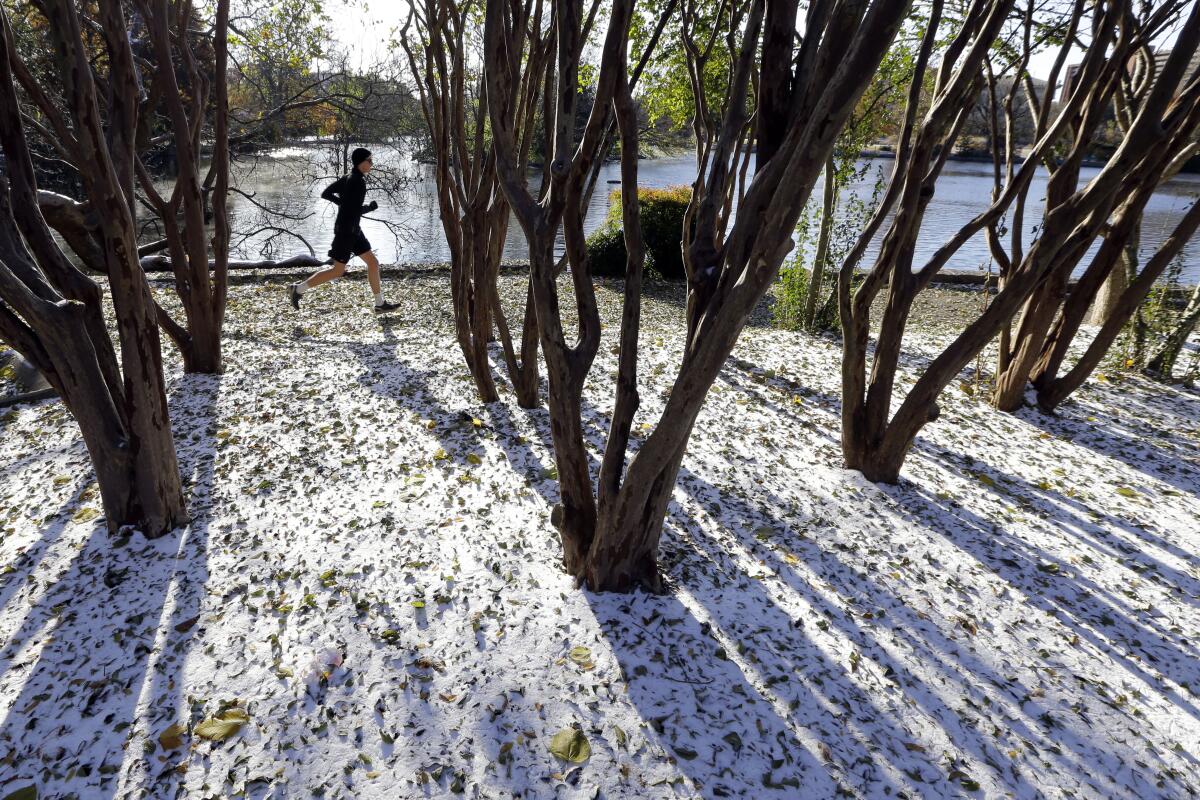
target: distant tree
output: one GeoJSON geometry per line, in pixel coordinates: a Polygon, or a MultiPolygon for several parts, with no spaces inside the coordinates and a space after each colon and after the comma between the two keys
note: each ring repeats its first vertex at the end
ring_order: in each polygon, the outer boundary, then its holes
{"type": "Polygon", "coordinates": [[[1173,379],[1178,359],[1188,339],[1200,323],[1200,283],[1193,288],[1186,305],[1159,343],[1148,360],[1145,371],[1161,380],[1168,381],[1173,379]]]}
{"type": "Polygon", "coordinates": [[[77,421],[94,465],[108,527],[136,526],[152,537],[186,521],[186,511],[168,414],[154,301],[138,261],[134,208],[135,143],[141,85],[130,43],[128,10],[119,0],[102,0],[84,10],[69,0],[47,0],[42,6],[46,24],[39,29],[43,48],[56,52],[59,73],[33,75],[15,51],[8,11],[0,5],[0,94],[6,113],[0,114],[0,142],[7,170],[0,182],[0,336],[36,366],[58,392],[77,421]],[[71,264],[52,237],[37,203],[37,184],[25,126],[53,130],[63,157],[78,173],[100,229],[97,250],[103,262],[121,346],[119,361],[104,321],[101,290],[93,280],[71,264]]]}
{"type": "Polygon", "coordinates": [[[324,105],[329,83],[340,73],[333,71],[319,71],[315,63],[327,55],[330,40],[329,19],[320,0],[237,0],[231,16],[230,54],[235,70],[235,80],[231,88],[231,102],[237,125],[244,128],[238,141],[263,141],[275,144],[283,142],[291,130],[312,130],[314,110],[324,105]]]}

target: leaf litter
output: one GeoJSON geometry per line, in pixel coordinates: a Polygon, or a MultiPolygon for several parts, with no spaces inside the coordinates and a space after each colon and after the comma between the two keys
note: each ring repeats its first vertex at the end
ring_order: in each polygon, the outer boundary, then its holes
{"type": "MultiPolygon", "coordinates": [[[[61,403],[21,407],[0,422],[0,785],[30,796],[619,797],[847,796],[1180,797],[1200,792],[1193,768],[1200,753],[1200,614],[1200,420],[1195,392],[1140,381],[1091,382],[1053,419],[1030,410],[1007,416],[984,406],[978,393],[947,391],[941,419],[921,435],[898,487],[878,487],[838,467],[838,344],[751,325],[716,384],[696,426],[662,538],[662,565],[671,591],[663,596],[579,593],[560,569],[549,509],[557,501],[546,411],[523,412],[509,399],[479,407],[454,342],[444,279],[405,278],[401,311],[380,321],[366,308],[362,285],[340,283],[309,294],[294,323],[279,284],[232,287],[224,377],[169,375],[172,419],[194,522],[159,540],[104,532],[88,457],[61,403]]],[[[680,353],[681,290],[652,282],[645,305],[637,448],[660,411],[680,353]]],[[[585,433],[596,444],[606,432],[616,356],[602,346],[585,398],[585,433]]],[[[900,386],[951,332],[928,323],[913,335],[900,386]]],[[[615,338],[621,307],[615,283],[599,286],[606,337],[615,338]]],[[[501,289],[514,314],[525,294],[521,282],[505,277],[501,289]]]]}

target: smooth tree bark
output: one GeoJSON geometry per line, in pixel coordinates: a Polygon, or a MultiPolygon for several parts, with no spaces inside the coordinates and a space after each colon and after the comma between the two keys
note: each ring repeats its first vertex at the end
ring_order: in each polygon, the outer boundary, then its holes
{"type": "MultiPolygon", "coordinates": [[[[702,59],[722,33],[698,31],[696,3],[682,3],[683,25],[696,106],[698,176],[683,233],[688,279],[686,350],[662,416],[640,448],[629,457],[629,430],[637,410],[636,361],[641,246],[636,207],[636,130],[628,89],[626,43],[632,1],[614,2],[597,78],[596,101],[578,146],[572,137],[582,10],[579,2],[553,2],[557,47],[554,93],[547,92],[545,119],[553,159],[539,198],[528,193],[516,172],[511,125],[491,113],[502,184],[530,242],[537,314],[550,385],[549,406],[562,501],[552,516],[563,540],[565,568],[592,589],[626,591],[638,585],[660,589],[657,552],[666,510],[696,416],[751,312],[775,279],[791,244],[791,233],[840,132],[903,21],[907,3],[814,4],[808,16],[805,37],[796,45],[798,3],[735,2],[724,4],[718,20],[733,55],[728,94],[719,108],[711,108],[704,94],[702,59]],[[583,242],[581,198],[584,180],[602,138],[610,101],[616,107],[622,154],[622,209],[629,262],[623,309],[616,403],[596,489],[591,481],[580,416],[583,384],[600,340],[599,320],[583,242]],[[575,339],[566,341],[553,272],[553,234],[562,222],[578,320],[575,339]],[[745,179],[756,133],[761,137],[753,180],[745,179]],[[756,111],[750,106],[755,97],[777,97],[756,111]],[[731,214],[734,199],[741,198],[736,219],[731,214]]],[[[488,5],[485,59],[489,98],[506,90],[504,33],[522,22],[519,3],[493,0],[488,5]]]]}
{"type": "MultiPolygon", "coordinates": [[[[139,89],[122,6],[117,0],[100,0],[89,23],[102,45],[107,70],[98,76],[82,35],[79,9],[65,0],[44,3],[49,43],[61,68],[61,86],[35,86],[34,104],[47,106],[55,115],[50,124],[66,136],[61,142],[79,171],[99,225],[99,251],[103,256],[121,349],[119,360],[103,321],[100,287],[68,261],[53,238],[39,208],[36,180],[21,115],[0,114],[0,139],[8,174],[0,184],[0,335],[36,366],[58,392],[78,422],[95,469],[108,527],[135,526],[149,536],[159,535],[186,521],[187,517],[166,402],[154,301],[138,261],[133,209],[134,136],[139,89]],[[98,80],[103,80],[109,114],[101,118],[98,80]],[[65,111],[49,100],[52,92],[60,96],[65,111]]],[[[0,7],[0,91],[5,109],[21,108],[14,81],[25,84],[31,77],[14,51],[8,14],[0,7]]]]}
{"type": "MultiPolygon", "coordinates": [[[[450,251],[450,278],[456,337],[482,402],[489,403],[499,399],[487,348],[498,330],[508,373],[519,406],[532,409],[538,405],[538,339],[532,291],[527,292],[519,355],[513,341],[497,287],[501,256],[509,224],[510,208],[497,180],[495,156],[488,133],[482,72],[476,51],[477,17],[483,6],[482,0],[420,0],[413,2],[401,36],[435,155],[434,172],[441,223],[450,251]]],[[[514,31],[508,45],[518,50],[521,63],[517,84],[505,100],[513,105],[498,112],[515,121],[518,162],[527,168],[537,106],[551,53],[551,36],[541,28],[540,7],[531,16],[527,27],[514,31]]]]}
{"type": "Polygon", "coordinates": [[[136,164],[140,188],[163,226],[176,288],[184,312],[186,324],[180,324],[160,305],[156,310],[160,324],[181,353],[185,372],[217,374],[223,371],[221,340],[227,295],[229,227],[227,200],[229,181],[228,86],[228,32],[229,0],[218,0],[212,36],[194,32],[199,23],[192,0],[135,0],[154,56],[148,107],[142,109],[143,131],[156,111],[160,111],[170,132],[177,170],[172,191],[166,197],[156,189],[152,175],[139,157],[136,164]],[[214,140],[209,176],[202,173],[202,136],[211,112],[214,140]],[[213,262],[210,270],[206,188],[212,184],[213,262]],[[212,75],[197,53],[197,44],[212,48],[212,75]]]}
{"type": "MultiPolygon", "coordinates": [[[[1023,307],[1014,339],[1012,357],[1004,370],[998,373],[992,401],[999,410],[1012,411],[1022,407],[1028,382],[1036,376],[1045,351],[1055,349],[1050,335],[1059,311],[1067,297],[1070,275],[1120,203],[1150,182],[1159,181],[1180,147],[1179,133],[1192,128],[1187,104],[1172,102],[1200,38],[1200,17],[1194,4],[1180,31],[1180,38],[1122,138],[1120,145],[1099,176],[1080,189],[1076,185],[1084,153],[1081,144],[1091,140],[1123,80],[1127,80],[1130,56],[1143,48],[1177,15],[1182,3],[1168,3],[1146,9],[1144,18],[1126,10],[1100,85],[1106,94],[1102,107],[1089,104],[1073,125],[1073,150],[1052,175],[1047,187],[1047,209],[1040,238],[1035,245],[1044,268],[1031,262],[1041,278],[1023,307]]],[[[1140,212],[1133,218],[1121,244],[1123,248],[1140,227],[1140,212]]],[[[1073,332],[1066,326],[1059,339],[1069,339],[1073,332]]]]}
{"type": "MultiPolygon", "coordinates": [[[[1088,46],[1071,96],[1052,110],[1045,100],[1033,108],[1040,137],[991,205],[944,243],[920,269],[913,270],[912,254],[923,213],[933,193],[938,172],[955,139],[957,126],[973,98],[957,89],[979,79],[982,56],[978,49],[990,47],[998,5],[978,2],[967,13],[963,27],[974,35],[955,37],[944,55],[932,102],[919,129],[912,122],[921,64],[913,81],[892,182],[885,201],[842,265],[838,287],[843,329],[843,454],[848,467],[861,470],[872,481],[895,482],[913,441],[923,426],[939,417],[937,399],[949,383],[1006,327],[1023,304],[1027,308],[1005,376],[1017,362],[1028,360],[1026,326],[1030,319],[1043,320],[1038,302],[1053,299],[1037,294],[1082,257],[1115,204],[1140,179],[1142,166],[1158,141],[1153,113],[1140,117],[1105,168],[1083,188],[1077,188],[1078,169],[1089,134],[1102,118],[1127,55],[1145,29],[1130,25],[1127,10],[1121,3],[1093,8],[1088,46]],[[1040,161],[1055,167],[1047,186],[1046,211],[1039,237],[1016,259],[1011,253],[1004,285],[985,310],[926,367],[893,414],[891,410],[905,324],[914,299],[967,240],[996,223],[1025,193],[1040,161]],[[893,202],[897,208],[875,265],[855,291],[852,286],[853,268],[893,202]],[[887,295],[869,380],[866,371],[871,303],[886,286],[887,295]]],[[[1061,67],[1085,13],[1084,2],[1075,3],[1054,71],[1061,67]]],[[[1168,98],[1157,95],[1150,102],[1160,114],[1168,98]]],[[[1012,387],[1002,384],[999,391],[1009,393],[1012,387]]],[[[1030,98],[1037,97],[1027,80],[1030,98]]]]}

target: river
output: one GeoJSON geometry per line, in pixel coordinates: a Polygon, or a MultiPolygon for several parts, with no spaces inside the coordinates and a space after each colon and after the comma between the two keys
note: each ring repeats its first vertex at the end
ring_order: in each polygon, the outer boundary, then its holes
{"type": "MultiPolygon", "coordinates": [[[[378,220],[364,219],[363,229],[383,263],[445,262],[450,257],[440,224],[431,167],[413,162],[407,155],[382,146],[375,151],[375,162],[408,179],[405,185],[386,196],[377,190],[367,196],[381,202],[373,216],[402,227],[400,232],[378,220]]],[[[292,147],[278,150],[250,165],[244,161],[234,168],[239,189],[252,195],[256,203],[283,210],[297,219],[271,223],[302,235],[323,258],[331,242],[335,207],[319,198],[326,183],[312,149],[292,147]]],[[[988,205],[991,191],[990,163],[948,162],[923,221],[915,262],[918,266],[967,221],[988,205]]],[[[1174,224],[1200,194],[1200,175],[1179,175],[1159,189],[1148,205],[1143,226],[1142,251],[1148,255],[1169,233],[1174,224]]],[[[639,185],[656,188],[690,183],[695,173],[693,156],[646,159],[639,164],[639,185]]],[[[266,231],[250,236],[234,236],[235,257],[253,259],[268,256],[280,257],[308,251],[302,243],[276,232],[266,231]]],[[[619,164],[605,164],[584,225],[589,233],[602,223],[608,211],[610,183],[619,180],[619,164]]],[[[967,242],[947,268],[986,271],[991,260],[982,234],[967,242]]],[[[235,195],[231,200],[234,232],[248,233],[263,224],[262,212],[248,200],[235,195]]],[[[1026,248],[1036,235],[1047,176],[1042,170],[1034,180],[1027,217],[1026,248]]],[[[1200,240],[1197,236],[1182,251],[1180,281],[1188,285],[1200,281],[1200,240]]],[[[893,163],[885,158],[866,161],[866,177],[850,189],[861,196],[868,196],[879,172],[888,173],[893,163]]],[[[504,252],[506,259],[527,258],[523,235],[514,218],[504,252]]],[[[1099,169],[1085,167],[1080,180],[1088,181],[1099,169]]],[[[863,263],[870,264],[877,242],[868,251],[863,263]]],[[[819,200],[822,191],[819,183],[812,196],[819,200]]]]}

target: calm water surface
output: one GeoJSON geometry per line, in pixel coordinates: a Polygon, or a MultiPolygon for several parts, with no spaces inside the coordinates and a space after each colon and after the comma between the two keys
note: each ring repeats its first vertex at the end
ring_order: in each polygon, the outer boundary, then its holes
{"type": "MultiPolygon", "coordinates": [[[[381,147],[375,151],[376,164],[388,163],[410,178],[408,185],[389,199],[377,190],[368,194],[381,204],[375,215],[403,227],[399,235],[381,221],[363,220],[363,229],[383,263],[443,262],[450,258],[441,227],[430,166],[414,163],[408,155],[381,147]]],[[[322,258],[331,244],[335,207],[318,197],[327,181],[314,179],[313,152],[289,147],[259,161],[252,171],[244,166],[238,170],[239,189],[252,194],[257,202],[305,219],[282,223],[305,238],[322,258]]],[[[959,228],[989,204],[991,190],[990,163],[949,162],[937,184],[936,193],[925,216],[915,258],[918,266],[959,228]]],[[[1148,256],[1200,194],[1200,175],[1180,175],[1165,185],[1151,199],[1145,217],[1142,248],[1148,256]]],[[[639,166],[639,185],[656,188],[690,183],[695,173],[693,156],[685,156],[643,160],[639,166]]],[[[234,239],[236,255],[241,258],[278,257],[307,252],[307,248],[295,239],[264,232],[234,239]]],[[[619,178],[619,164],[613,163],[604,167],[584,225],[589,233],[601,225],[608,211],[609,193],[619,178]]],[[[991,260],[982,233],[963,246],[948,268],[987,271],[991,260]]],[[[262,225],[261,212],[245,199],[237,196],[231,198],[234,231],[248,232],[262,225]]],[[[1030,193],[1026,246],[1034,239],[1040,215],[1037,201],[1044,196],[1047,175],[1040,171],[1030,193]]],[[[1200,280],[1200,236],[1188,243],[1181,258],[1184,266],[1180,281],[1191,284],[1200,280]]],[[[891,160],[873,159],[868,162],[868,176],[850,189],[862,196],[869,195],[879,169],[888,174],[893,166],[891,160]]],[[[520,227],[513,218],[503,255],[510,259],[527,258],[527,250],[520,227]]],[[[1086,168],[1080,179],[1087,182],[1099,169],[1086,168]]],[[[878,242],[869,249],[863,263],[870,263],[878,242]]],[[[822,191],[819,183],[812,195],[819,200],[822,191]]]]}

